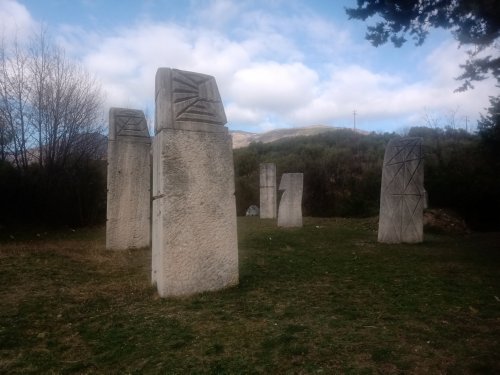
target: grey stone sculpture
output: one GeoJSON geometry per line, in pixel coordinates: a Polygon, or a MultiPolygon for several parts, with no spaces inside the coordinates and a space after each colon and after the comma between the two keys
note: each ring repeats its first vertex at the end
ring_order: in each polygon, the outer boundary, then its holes
{"type": "Polygon", "coordinates": [[[276,217],[277,200],[276,177],[276,165],[273,163],[260,163],[260,218],[267,219],[275,219],[276,217]]]}
{"type": "Polygon", "coordinates": [[[417,243],[423,241],[423,209],[425,201],[425,192],[423,184],[424,177],[422,143],[422,138],[401,138],[391,140],[387,146],[385,153],[383,165],[380,202],[380,210],[378,236],[378,241],[385,243],[417,243]]]}
{"type": "Polygon", "coordinates": [[[279,189],[284,191],[280,200],[278,216],[278,227],[302,227],[302,210],[303,180],[303,173],[286,173],[282,175],[279,189]]]}
{"type": "Polygon", "coordinates": [[[234,191],[234,170],[231,138],[225,125],[226,117],[215,80],[213,76],[167,68],[159,68],[156,75],[155,137],[153,141],[153,210],[152,251],[152,281],[157,287],[160,297],[179,296],[224,288],[238,283],[238,257],[236,223],[236,211],[234,191]]]}
{"type": "Polygon", "coordinates": [[[106,248],[115,250],[145,247],[150,245],[151,230],[150,219],[150,156],[151,142],[144,113],[138,110],[119,108],[111,108],[109,114],[107,198],[106,248]]]}

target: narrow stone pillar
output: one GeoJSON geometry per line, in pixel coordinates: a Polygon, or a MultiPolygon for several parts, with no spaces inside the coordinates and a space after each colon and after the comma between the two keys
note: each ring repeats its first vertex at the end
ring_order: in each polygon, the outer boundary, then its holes
{"type": "Polygon", "coordinates": [[[108,158],[107,179],[107,212],[106,235],[106,248],[115,250],[145,247],[150,245],[151,232],[150,217],[150,156],[151,142],[144,113],[138,110],[119,108],[111,108],[109,114],[108,158]]]}
{"type": "Polygon", "coordinates": [[[260,163],[260,218],[265,219],[276,219],[277,203],[276,175],[276,165],[273,163],[260,163]]]}
{"type": "Polygon", "coordinates": [[[423,241],[423,209],[425,201],[424,177],[422,143],[422,139],[415,137],[392,139],[387,146],[385,153],[382,172],[378,237],[378,242],[389,243],[417,243],[423,241]]]}
{"type": "Polygon", "coordinates": [[[153,141],[153,216],[152,247],[152,280],[162,297],[188,295],[199,292],[221,289],[238,283],[238,257],[236,223],[236,209],[234,191],[234,170],[231,138],[225,125],[226,117],[215,79],[207,75],[167,68],[161,68],[156,72],[155,137],[153,141]]]}
{"type": "Polygon", "coordinates": [[[278,216],[278,227],[302,227],[302,210],[303,180],[303,173],[286,173],[282,175],[279,189],[284,191],[280,200],[278,216]]]}

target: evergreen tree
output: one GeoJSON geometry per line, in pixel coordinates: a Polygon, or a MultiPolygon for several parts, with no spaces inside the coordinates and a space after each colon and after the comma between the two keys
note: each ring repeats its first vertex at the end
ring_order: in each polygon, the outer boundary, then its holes
{"type": "Polygon", "coordinates": [[[463,83],[459,90],[465,90],[473,87],[471,82],[483,80],[490,74],[499,82],[500,78],[500,61],[498,40],[500,36],[500,7],[497,0],[429,0],[407,1],[385,0],[357,0],[357,8],[347,8],[346,12],[350,19],[365,20],[370,17],[377,16],[378,21],[373,25],[367,27],[366,37],[375,47],[384,44],[390,40],[395,47],[400,47],[407,42],[408,38],[412,38],[417,46],[422,45],[429,33],[429,28],[443,28],[451,31],[458,42],[462,45],[470,47],[468,61],[461,67],[465,70],[459,78],[463,83]],[[482,56],[481,53],[488,48],[493,55],[482,56]]]}

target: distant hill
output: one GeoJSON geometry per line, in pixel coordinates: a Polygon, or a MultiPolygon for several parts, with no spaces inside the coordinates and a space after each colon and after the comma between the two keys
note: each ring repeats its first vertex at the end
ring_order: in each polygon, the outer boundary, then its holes
{"type": "MultiPolygon", "coordinates": [[[[302,136],[309,136],[334,131],[341,129],[347,129],[347,128],[322,125],[313,125],[305,127],[280,129],[273,130],[263,133],[256,133],[241,131],[229,131],[232,136],[234,150],[235,149],[248,146],[252,142],[257,142],[268,143],[276,141],[280,139],[302,136]]],[[[357,130],[358,133],[367,134],[365,131],[357,130]]]]}

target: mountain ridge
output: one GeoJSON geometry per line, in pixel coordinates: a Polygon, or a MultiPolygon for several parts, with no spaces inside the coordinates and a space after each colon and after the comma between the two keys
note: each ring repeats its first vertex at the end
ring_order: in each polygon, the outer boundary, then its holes
{"type": "MultiPolygon", "coordinates": [[[[351,128],[321,125],[312,125],[304,127],[290,128],[276,129],[262,133],[255,133],[244,131],[230,131],[233,142],[233,149],[247,147],[252,142],[270,143],[285,138],[291,138],[301,136],[309,136],[339,130],[352,130],[351,128]]],[[[361,130],[353,130],[361,134],[367,134],[369,133],[361,130]]]]}

